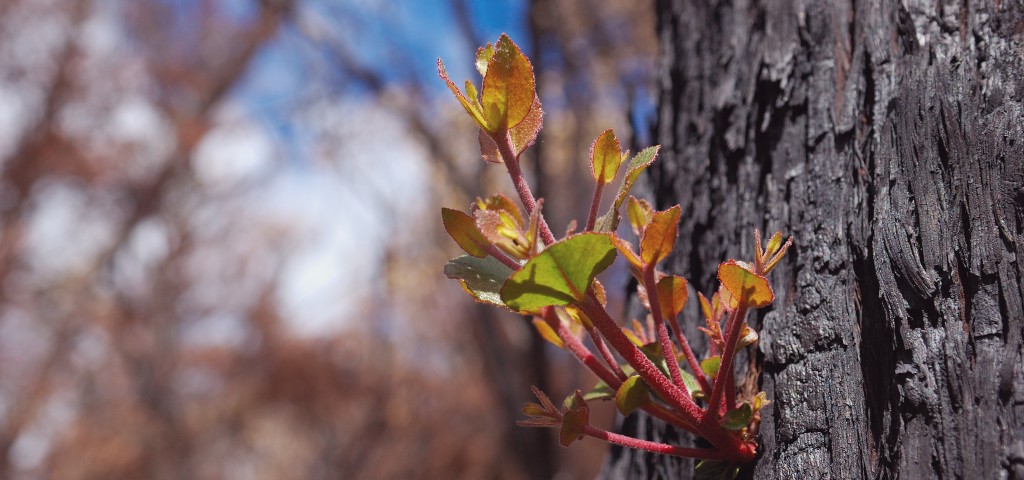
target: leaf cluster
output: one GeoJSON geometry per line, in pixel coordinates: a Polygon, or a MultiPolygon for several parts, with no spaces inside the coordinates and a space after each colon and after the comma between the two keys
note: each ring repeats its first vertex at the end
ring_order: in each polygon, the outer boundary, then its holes
{"type": "Polygon", "coordinates": [[[480,90],[469,80],[461,91],[447,75],[439,59],[438,73],[479,128],[481,155],[488,162],[505,164],[524,210],[499,193],[474,202],[468,211],[441,209],[445,229],[466,254],[450,261],[443,270],[448,277],[457,280],[474,299],[532,317],[539,334],[558,348],[567,349],[602,380],[590,392],[575,391],[558,409],[541,391],[533,389],[540,403],[527,403],[521,425],[559,428],[563,447],[585,434],[635,448],[704,459],[706,470],[734,471],[731,466],[753,460],[761,408],[768,403],[764,392],[738,399],[733,369],[736,351],[756,342],[759,336],[744,320],[749,309],[768,307],[776,297],[766,276],[780,262],[791,243],[776,232],[764,247],[757,231],[753,263],[729,259],[718,267],[719,289],[708,298],[698,294],[705,325],[699,328],[710,339],[711,351],[701,360],[692,350],[677,321],[689,297],[689,284],[681,277],[664,273],[659,266],[675,248],[682,209],[678,204],[661,211],[629,193],[639,176],[657,158],[659,146],[647,148],[632,156],[622,148],[612,129],[599,133],[589,152],[590,172],[595,188],[585,229],[556,239],[542,216],[542,201],[535,199],[518,166],[519,157],[536,139],[544,117],[530,62],[507,35],[477,50],[476,67],[483,78],[480,90]],[[706,439],[713,448],[697,448],[654,444],[590,427],[588,401],[612,400],[624,416],[640,409],[706,439]],[[642,320],[632,319],[624,329],[605,310],[605,292],[597,278],[620,254],[638,283],[638,294],[649,315],[642,320]],[[620,185],[604,213],[600,212],[604,189],[618,180],[620,185]],[[618,234],[623,206],[636,243],[618,234]]]}

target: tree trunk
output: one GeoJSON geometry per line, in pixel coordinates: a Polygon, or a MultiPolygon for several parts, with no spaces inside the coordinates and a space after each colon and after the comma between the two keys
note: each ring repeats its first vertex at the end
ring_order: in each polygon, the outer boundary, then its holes
{"type": "MultiPolygon", "coordinates": [[[[954,1],[902,0],[658,1],[662,56],[657,136],[664,149],[651,177],[658,206],[681,204],[684,212],[676,253],[666,269],[686,276],[704,293],[712,290],[716,265],[725,258],[752,258],[753,228],[795,235],[795,247],[771,276],[777,296],[774,306],[749,318],[762,337],[749,364],[771,401],[761,426],[759,459],[743,473],[758,478],[1024,478],[1024,374],[1021,343],[1024,311],[1024,4],[1020,0],[954,1]]],[[[621,478],[690,477],[692,463],[616,449],[605,476],[621,478]]],[[[642,418],[630,422],[657,430],[660,426],[642,418]]]]}

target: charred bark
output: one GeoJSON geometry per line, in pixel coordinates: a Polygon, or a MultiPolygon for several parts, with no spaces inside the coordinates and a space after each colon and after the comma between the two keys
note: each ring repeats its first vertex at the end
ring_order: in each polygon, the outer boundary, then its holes
{"type": "MultiPolygon", "coordinates": [[[[749,319],[762,336],[749,363],[772,402],[762,424],[760,459],[743,473],[754,478],[1024,478],[1024,376],[1022,344],[1024,309],[1024,2],[1011,0],[977,2],[906,0],[708,1],[659,0],[659,31],[662,50],[660,108],[655,132],[663,152],[651,176],[653,197],[662,208],[679,202],[684,210],[678,247],[667,269],[686,275],[701,291],[711,291],[718,261],[752,256],[752,229],[794,234],[797,245],[771,277],[777,296],[774,306],[749,319]]],[[[616,478],[688,478],[693,472],[689,462],[616,450],[605,473],[616,478]]],[[[662,426],[639,418],[631,422],[658,430],[662,426]]]]}

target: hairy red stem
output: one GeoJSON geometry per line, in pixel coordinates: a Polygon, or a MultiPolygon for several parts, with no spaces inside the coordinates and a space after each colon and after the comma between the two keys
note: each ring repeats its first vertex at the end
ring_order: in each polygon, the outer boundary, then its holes
{"type": "Polygon", "coordinates": [[[726,460],[738,460],[737,455],[732,452],[727,452],[719,449],[693,448],[676,446],[639,439],[598,429],[588,425],[583,429],[586,435],[601,439],[617,445],[644,450],[649,452],[701,459],[726,460]]]}
{"type": "MultiPolygon", "coordinates": [[[[518,157],[514,152],[510,135],[507,129],[491,136],[497,145],[511,179],[515,188],[526,211],[533,212],[536,207],[536,200],[528,184],[522,174],[519,163],[518,157]]],[[[540,234],[545,244],[551,244],[555,242],[555,238],[542,214],[540,221],[540,234]]]]}
{"type": "Polygon", "coordinates": [[[595,227],[597,216],[599,210],[604,184],[601,180],[597,180],[594,193],[593,195],[585,231],[592,231],[595,227]]]}
{"type": "Polygon", "coordinates": [[[677,408],[686,420],[697,424],[703,413],[686,392],[675,385],[667,378],[658,369],[622,332],[620,328],[594,298],[590,296],[583,301],[579,305],[591,319],[595,326],[611,345],[637,372],[646,383],[673,406],[677,408]]]}
{"type": "Polygon", "coordinates": [[[486,245],[485,249],[487,253],[503,264],[515,271],[520,269],[523,266],[505,254],[505,253],[493,245],[486,245]]]}
{"type": "Polygon", "coordinates": [[[732,312],[727,323],[727,333],[724,339],[725,347],[720,364],[719,373],[716,378],[702,424],[716,424],[721,413],[719,404],[726,383],[730,381],[730,376],[727,372],[732,372],[732,365],[735,355],[737,342],[743,321],[748,309],[745,295],[740,300],[738,308],[732,312]]]}
{"type": "MultiPolygon", "coordinates": [[[[657,337],[667,361],[668,368],[674,384],[681,389],[685,389],[678,363],[675,356],[673,345],[669,337],[663,314],[658,298],[657,285],[655,278],[655,270],[654,265],[647,265],[642,272],[643,282],[646,290],[651,313],[655,323],[657,337]]],[[[686,340],[680,336],[681,342],[686,340]]]]}
{"type": "Polygon", "coordinates": [[[542,316],[545,321],[556,333],[565,345],[566,349],[603,381],[613,389],[617,389],[621,384],[622,380],[598,360],[584,344],[563,325],[552,307],[544,307],[542,310],[542,316]]]}

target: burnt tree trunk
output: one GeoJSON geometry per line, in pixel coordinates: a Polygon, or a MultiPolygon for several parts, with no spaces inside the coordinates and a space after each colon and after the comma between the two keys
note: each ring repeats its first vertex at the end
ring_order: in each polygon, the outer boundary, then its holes
{"type": "MultiPolygon", "coordinates": [[[[718,261],[752,257],[752,229],[793,234],[797,245],[771,277],[777,296],[774,306],[749,318],[762,337],[746,367],[760,373],[759,384],[773,402],[763,417],[760,459],[743,473],[758,478],[1024,478],[1024,369],[1022,363],[1024,232],[1024,4],[1021,0],[951,1],[902,0],[657,1],[662,58],[657,136],[663,152],[652,174],[652,194],[661,209],[679,202],[684,212],[677,251],[667,268],[690,278],[695,287],[710,292],[718,261]]],[[[620,478],[689,477],[692,463],[616,449],[606,467],[605,476],[620,478]]],[[[658,437],[663,427],[647,419],[629,420],[623,428],[658,437]]],[[[686,317],[692,331],[697,317],[686,317]]]]}

